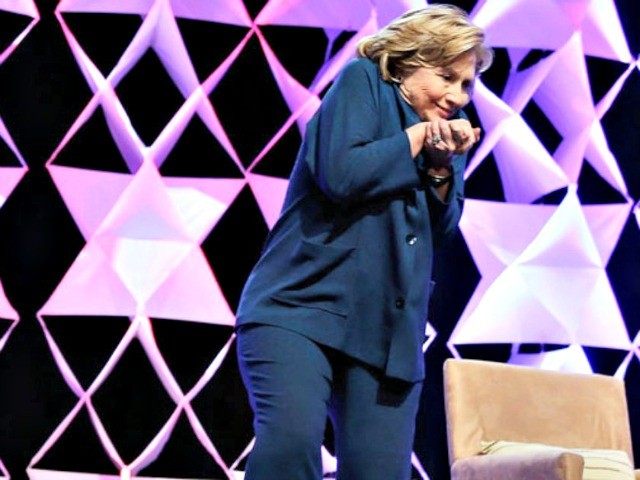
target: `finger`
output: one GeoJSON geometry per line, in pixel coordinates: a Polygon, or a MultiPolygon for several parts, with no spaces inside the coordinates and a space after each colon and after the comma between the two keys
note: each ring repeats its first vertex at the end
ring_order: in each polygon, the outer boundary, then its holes
{"type": "MultiPolygon", "coordinates": [[[[441,136],[445,147],[447,151],[452,152],[456,151],[456,143],[453,138],[452,132],[448,121],[444,120],[439,120],[438,122],[441,136]]],[[[441,148],[443,147],[439,145],[441,148]]]]}
{"type": "Polygon", "coordinates": [[[428,122],[427,133],[425,137],[425,147],[430,150],[434,150],[438,149],[441,145],[442,141],[439,125],[435,122],[428,122]]]}
{"type": "Polygon", "coordinates": [[[478,140],[481,131],[480,128],[473,128],[468,120],[462,119],[456,119],[449,122],[451,130],[455,132],[460,132],[459,138],[460,137],[465,140],[468,137],[472,138],[474,142],[478,140]]]}
{"type": "Polygon", "coordinates": [[[458,145],[455,153],[460,154],[464,153],[470,149],[473,145],[479,141],[481,133],[481,129],[476,127],[477,128],[470,129],[470,135],[466,143],[458,145]]]}
{"type": "Polygon", "coordinates": [[[431,123],[429,122],[424,122],[424,126],[423,147],[425,148],[429,148],[432,140],[432,132],[431,123]]]}
{"type": "Polygon", "coordinates": [[[446,145],[442,139],[441,134],[440,127],[437,122],[427,122],[424,147],[428,154],[430,160],[430,164],[436,166],[443,166],[448,164],[449,162],[450,153],[446,149],[446,145]]]}
{"type": "Polygon", "coordinates": [[[450,125],[453,140],[456,144],[456,148],[458,148],[462,145],[468,142],[470,136],[473,136],[473,133],[470,128],[466,128],[459,126],[450,125]]]}
{"type": "Polygon", "coordinates": [[[469,138],[465,143],[457,145],[456,149],[454,153],[458,155],[462,154],[466,152],[472,147],[475,142],[473,138],[469,138]]]}

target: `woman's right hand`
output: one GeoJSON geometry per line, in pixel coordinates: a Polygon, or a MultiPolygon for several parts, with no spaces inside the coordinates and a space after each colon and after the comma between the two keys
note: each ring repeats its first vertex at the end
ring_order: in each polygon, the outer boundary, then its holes
{"type": "Polygon", "coordinates": [[[453,155],[459,155],[468,151],[480,138],[481,128],[473,127],[467,119],[441,120],[431,122],[420,122],[405,130],[410,140],[412,156],[415,158],[422,149],[426,151],[433,166],[448,166],[453,155]]]}

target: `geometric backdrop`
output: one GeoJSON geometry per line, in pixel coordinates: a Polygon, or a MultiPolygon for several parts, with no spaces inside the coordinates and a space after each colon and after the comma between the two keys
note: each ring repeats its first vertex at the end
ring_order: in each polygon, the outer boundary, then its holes
{"type": "MultiPolygon", "coordinates": [[[[353,57],[355,43],[409,8],[424,6],[424,0],[252,0],[63,0],[59,1],[0,0],[0,207],[15,187],[17,191],[0,213],[3,238],[0,298],[0,374],[11,395],[0,406],[5,437],[0,453],[1,478],[66,479],[127,478],[240,478],[252,443],[251,416],[236,364],[233,324],[240,291],[283,202],[289,173],[306,124],[337,73],[353,57]],[[17,420],[16,412],[35,413],[18,381],[7,372],[30,356],[40,367],[27,369],[27,382],[40,383],[47,407],[38,427],[17,420]]],[[[495,65],[477,82],[469,116],[484,132],[468,161],[465,209],[458,235],[436,258],[435,287],[424,347],[428,369],[413,458],[414,478],[448,478],[442,407],[441,366],[447,356],[482,358],[559,370],[606,373],[625,379],[636,449],[640,444],[640,148],[640,13],[634,1],[590,0],[450,1],[468,10],[496,52],[495,65]]],[[[336,469],[329,425],[323,456],[327,477],[336,469]]]]}
{"type": "MultiPolygon", "coordinates": [[[[27,168],[24,160],[0,115],[0,207],[1,209],[8,197],[22,178],[27,168]]],[[[20,2],[16,1],[7,6],[0,4],[2,8],[14,13],[20,14],[26,17],[22,25],[12,31],[9,28],[0,41],[0,68],[37,22],[39,17],[37,9],[32,2],[20,2]]],[[[4,290],[0,281],[0,352],[1,354],[9,337],[17,325],[19,318],[18,313],[13,309],[5,295],[4,290]]],[[[0,478],[8,478],[9,474],[0,456],[0,478]]]]}

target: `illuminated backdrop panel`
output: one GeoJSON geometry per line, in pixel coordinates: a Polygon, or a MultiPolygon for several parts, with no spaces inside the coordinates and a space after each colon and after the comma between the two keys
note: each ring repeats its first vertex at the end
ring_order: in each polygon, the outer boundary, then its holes
{"type": "MultiPolygon", "coordinates": [[[[66,395],[48,414],[56,422],[28,453],[29,461],[9,473],[0,461],[0,473],[20,479],[25,467],[31,479],[155,478],[241,478],[245,459],[252,446],[250,414],[235,361],[233,325],[240,290],[283,203],[289,173],[306,124],[341,67],[353,57],[355,43],[407,9],[426,5],[420,0],[337,1],[143,0],[61,0],[55,8],[48,5],[49,35],[59,35],[74,72],[85,85],[47,151],[46,170],[76,229],[77,244],[64,251],[70,259],[40,303],[24,310],[23,321],[36,322],[47,347],[45,361],[54,366],[66,395]]],[[[467,199],[459,233],[437,263],[434,299],[423,345],[429,369],[413,459],[415,478],[444,478],[447,474],[438,369],[447,356],[488,358],[554,369],[614,374],[627,380],[636,445],[640,444],[640,395],[634,393],[640,383],[640,284],[635,267],[639,267],[640,129],[639,13],[624,2],[540,0],[456,2],[470,10],[496,52],[496,64],[477,84],[470,118],[483,127],[483,137],[467,166],[467,199]]],[[[26,164],[3,121],[0,101],[0,205],[26,172],[26,164]]],[[[19,45],[40,18],[33,1],[0,1],[0,11],[23,16],[0,54],[0,63],[21,52],[19,45]]],[[[10,321],[0,336],[0,354],[19,318],[0,289],[0,319],[10,321]]],[[[323,453],[326,474],[335,471],[330,432],[323,453]]]]}

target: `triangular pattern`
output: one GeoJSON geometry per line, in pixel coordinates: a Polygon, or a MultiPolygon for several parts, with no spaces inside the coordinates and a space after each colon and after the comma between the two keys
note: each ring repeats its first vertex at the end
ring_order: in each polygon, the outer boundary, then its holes
{"type": "Polygon", "coordinates": [[[332,28],[338,28],[344,30],[359,30],[367,21],[372,8],[370,2],[365,0],[357,0],[347,3],[336,0],[319,2],[311,0],[292,2],[285,0],[271,0],[259,14],[255,22],[261,25],[289,25],[332,28]]]}
{"type": "MultiPolygon", "coordinates": [[[[10,151],[15,161],[11,163],[17,166],[6,166],[0,167],[0,209],[27,171],[27,166],[25,161],[14,142],[2,118],[0,118],[0,141],[3,145],[3,149],[10,151]]],[[[0,67],[11,56],[31,30],[38,23],[40,16],[34,0],[1,0],[0,5],[0,11],[26,16],[26,26],[5,46],[0,51],[0,67]]],[[[1,282],[0,284],[0,318],[9,321],[9,327],[0,334],[0,355],[19,321],[19,316],[10,303],[5,293],[1,282]]],[[[0,458],[0,479],[10,479],[10,474],[0,458]]]]}
{"type": "Polygon", "coordinates": [[[572,2],[564,2],[560,0],[541,0],[537,1],[519,0],[504,2],[500,0],[486,0],[474,14],[474,21],[486,30],[490,44],[497,46],[533,48],[556,50],[566,43],[576,30],[586,33],[585,54],[628,62],[632,59],[613,0],[579,0],[572,2]]]}
{"type": "Polygon", "coordinates": [[[473,343],[545,343],[590,345],[626,350],[631,343],[605,271],[606,265],[628,216],[630,204],[581,207],[573,187],[559,206],[510,205],[491,202],[468,201],[461,224],[461,229],[482,276],[480,283],[449,340],[450,345],[473,343]]]}
{"type": "Polygon", "coordinates": [[[261,175],[251,174],[248,177],[249,183],[260,208],[269,228],[273,227],[280,213],[285,197],[288,181],[283,179],[261,175]]]}
{"type": "Polygon", "coordinates": [[[531,129],[517,112],[487,89],[481,82],[477,82],[474,103],[486,134],[470,163],[465,176],[470,176],[480,162],[492,152],[497,163],[507,201],[528,203],[550,192],[566,186],[567,182],[566,176],[542,145],[531,129]]]}
{"type": "Polygon", "coordinates": [[[40,16],[36,4],[34,0],[4,0],[0,2],[0,10],[21,15],[23,15],[32,19],[23,30],[5,49],[6,50],[0,52],[0,66],[6,59],[17,47],[39,20],[40,16]]]}
{"type": "MultiPolygon", "coordinates": [[[[303,134],[306,124],[319,106],[322,93],[352,56],[357,42],[409,8],[425,6],[425,0],[358,1],[269,0],[252,20],[242,0],[61,0],[55,13],[72,54],[93,95],[48,160],[48,169],[86,244],[38,315],[54,360],[78,402],[34,457],[28,470],[31,479],[96,479],[96,473],[46,471],[37,465],[85,407],[105,452],[120,473],[99,478],[146,478],[140,473],[160,455],[180,418],[186,417],[196,439],[227,478],[242,478],[241,466],[253,443],[237,458],[223,458],[216,447],[216,435],[208,432],[189,402],[211,381],[232,347],[234,315],[215,273],[200,246],[224,217],[225,229],[243,220],[225,216],[247,185],[269,229],[275,225],[286,196],[287,175],[270,176],[258,167],[293,128],[303,134]],[[138,341],[176,410],[133,462],[124,462],[91,400],[93,394],[104,384],[133,340],[138,341]],[[212,102],[226,75],[251,46],[257,46],[267,77],[284,103],[284,115],[243,165],[235,148],[243,153],[224,110],[212,102]],[[86,389],[81,386],[54,335],[47,328],[42,315],[88,315],[130,318],[130,327],[94,381],[86,389]],[[229,331],[228,340],[189,392],[182,391],[153,337],[151,317],[215,325],[229,331]],[[330,44],[343,32],[354,33],[342,48],[330,52],[308,86],[302,85],[285,66],[261,29],[270,26],[323,29],[330,44]],[[180,105],[170,107],[169,119],[148,137],[136,129],[136,117],[119,91],[147,55],[153,54],[180,105]],[[116,61],[103,72],[64,20],[64,13],[123,14],[140,16],[141,24],[116,61]],[[234,25],[240,40],[227,44],[228,57],[197,72],[176,19],[234,25]],[[96,113],[104,113],[100,136],[108,131],[117,149],[102,153],[122,168],[118,172],[93,170],[88,159],[76,158],[64,167],[61,154],[96,113]],[[216,168],[197,169],[212,176],[183,177],[179,167],[163,178],[160,167],[177,163],[176,151],[193,154],[190,165],[219,162],[216,168]],[[207,152],[176,148],[189,124],[197,126],[198,145],[209,145],[207,152]]],[[[600,122],[639,63],[631,56],[613,0],[483,0],[472,13],[475,21],[486,29],[490,45],[503,49],[511,64],[503,94],[497,95],[478,80],[474,104],[484,137],[465,171],[470,179],[487,158],[496,163],[506,203],[468,200],[460,228],[482,278],[447,342],[456,356],[456,345],[492,343],[514,344],[509,362],[554,369],[591,372],[584,346],[605,347],[629,352],[616,375],[623,377],[632,358],[640,358],[640,333],[631,341],[605,269],[634,203],[600,122]],[[585,162],[627,202],[580,205],[576,185],[585,162]],[[594,106],[585,55],[620,62],[622,72],[594,106]],[[561,138],[551,145],[539,139],[523,113],[531,104],[561,138]],[[518,352],[520,343],[554,343],[567,347],[535,354],[518,352]],[[534,205],[550,196],[567,191],[559,205],[534,205]]],[[[25,172],[24,162],[0,118],[0,136],[22,167],[4,167],[0,186],[0,206],[25,172]]],[[[0,8],[34,18],[32,23],[0,57],[0,65],[39,18],[33,1],[0,1],[0,8]]],[[[434,341],[445,341],[428,321],[422,350],[426,353],[434,341]]],[[[0,287],[0,317],[17,320],[0,287]]],[[[323,448],[324,473],[335,472],[335,459],[323,448]]],[[[414,471],[424,480],[430,477],[416,454],[412,459],[414,471]]],[[[632,211],[640,225],[640,207],[636,203],[632,211]]],[[[15,322],[0,340],[1,350],[15,322]]],[[[0,473],[8,474],[0,462],[0,473]]]]}
{"type": "MultiPolygon", "coordinates": [[[[615,159],[608,147],[599,121],[612,101],[605,96],[594,110],[584,57],[588,55],[616,60],[632,65],[634,61],[629,51],[613,1],[580,0],[569,4],[555,0],[502,2],[489,0],[483,3],[474,13],[474,20],[485,29],[493,46],[508,47],[512,57],[512,66],[519,63],[513,55],[523,56],[532,48],[553,50],[552,55],[520,73],[513,67],[502,99],[516,112],[520,112],[532,97],[564,138],[553,158],[564,171],[568,182],[577,182],[582,162],[586,159],[605,180],[626,196],[627,189],[615,159]],[[536,28],[544,21],[545,29],[536,28]]],[[[509,192],[514,161],[499,166],[508,201],[532,201],[535,187],[514,186],[515,195],[509,192]]],[[[490,142],[496,139],[488,136],[471,163],[472,171],[491,148],[501,146],[490,142]]],[[[520,126],[513,129],[510,125],[508,134],[528,147],[534,146],[520,126]]],[[[483,124],[488,120],[490,130],[496,123],[496,113],[489,113],[480,105],[479,111],[483,124]]],[[[619,81],[612,89],[612,97],[619,91],[622,85],[619,81]]],[[[557,189],[559,184],[550,183],[545,179],[550,191],[557,189]]],[[[533,154],[537,159],[526,159],[531,164],[545,155],[533,154]]],[[[538,182],[541,174],[537,172],[534,185],[538,182]]],[[[500,164],[500,154],[498,150],[495,155],[500,164]]],[[[503,113],[497,117],[503,120],[507,114],[503,113]]],[[[482,91],[476,98],[483,97],[482,91]]]]}

